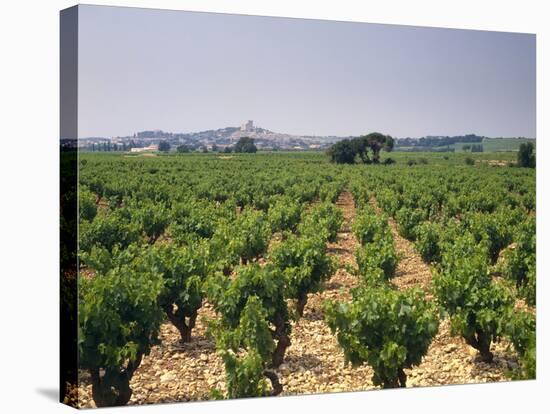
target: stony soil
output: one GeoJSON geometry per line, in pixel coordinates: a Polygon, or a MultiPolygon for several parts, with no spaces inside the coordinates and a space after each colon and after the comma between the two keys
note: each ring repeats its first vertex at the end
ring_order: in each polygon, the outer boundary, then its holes
{"type": "MultiPolygon", "coordinates": [[[[371,381],[372,369],[366,365],[354,369],[345,365],[343,353],[323,318],[322,303],[327,299],[350,301],[349,289],[357,284],[356,278],[345,270],[348,266],[356,267],[355,250],[358,244],[350,228],[356,214],[353,199],[349,192],[344,192],[335,204],[343,210],[345,221],[335,243],[329,244],[329,251],[338,264],[338,269],[328,282],[323,292],[310,295],[302,319],[292,324],[291,345],[287,350],[284,363],[277,371],[284,388],[283,395],[365,390],[376,388],[371,381]]],[[[200,310],[192,341],[180,346],[177,330],[168,322],[161,326],[161,345],[154,347],[150,355],[146,356],[130,382],[134,392],[129,404],[146,404],[164,402],[193,401],[209,399],[213,389],[224,389],[224,370],[222,361],[216,354],[214,344],[205,335],[207,319],[216,317],[211,305],[205,304],[200,310]]],[[[491,365],[479,361],[473,349],[460,338],[451,336],[449,323],[446,319],[440,322],[440,328],[420,366],[407,371],[409,387],[501,381],[506,380],[505,371],[517,365],[517,360],[505,342],[492,346],[495,357],[491,365]]],[[[431,272],[429,266],[423,262],[411,243],[397,234],[395,223],[390,218],[390,225],[401,259],[393,282],[400,290],[418,285],[429,294],[431,283],[431,272]]],[[[82,372],[79,390],[80,407],[94,407],[89,378],[82,372]]]]}

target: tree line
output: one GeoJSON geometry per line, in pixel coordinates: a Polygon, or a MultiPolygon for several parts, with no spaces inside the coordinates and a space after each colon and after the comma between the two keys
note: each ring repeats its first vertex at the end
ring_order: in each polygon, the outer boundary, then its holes
{"type": "Polygon", "coordinates": [[[394,146],[394,140],[390,135],[386,135],[376,132],[350,139],[345,139],[336,143],[326,151],[332,162],[340,164],[355,164],[357,157],[363,164],[378,164],[380,161],[380,152],[384,150],[389,152],[393,150],[394,146]]]}

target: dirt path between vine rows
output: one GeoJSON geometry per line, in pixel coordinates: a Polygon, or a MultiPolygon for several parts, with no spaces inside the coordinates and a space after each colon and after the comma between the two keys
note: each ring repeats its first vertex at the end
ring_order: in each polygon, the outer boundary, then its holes
{"type": "MultiPolygon", "coordinates": [[[[509,344],[503,340],[499,343],[492,345],[491,350],[494,354],[494,363],[488,364],[480,361],[477,356],[477,351],[465,343],[461,337],[456,337],[451,335],[449,318],[440,321],[439,331],[429,348],[427,353],[420,365],[406,371],[408,377],[407,386],[424,386],[507,381],[506,370],[517,367],[517,358],[512,351],[508,350],[509,344]]],[[[433,299],[432,290],[432,269],[422,259],[411,242],[399,235],[397,228],[397,224],[393,218],[389,217],[388,221],[394,240],[396,250],[400,258],[392,283],[399,289],[419,287],[425,291],[428,299],[433,299]]],[[[370,203],[378,214],[383,214],[375,199],[371,199],[370,203]]]]}
{"type": "Polygon", "coordinates": [[[343,353],[323,317],[322,305],[325,300],[349,301],[351,298],[349,290],[357,284],[357,278],[346,271],[346,264],[356,267],[355,253],[358,243],[350,228],[355,218],[355,204],[349,191],[344,191],[336,202],[336,206],[342,210],[344,218],[343,226],[338,233],[336,241],[328,244],[329,253],[337,263],[337,270],[327,282],[324,291],[309,295],[303,318],[293,325],[291,337],[292,343],[287,350],[284,364],[277,370],[284,387],[283,395],[296,395],[316,393],[365,390],[375,388],[371,381],[372,369],[366,365],[356,368],[346,367],[343,353]]]}

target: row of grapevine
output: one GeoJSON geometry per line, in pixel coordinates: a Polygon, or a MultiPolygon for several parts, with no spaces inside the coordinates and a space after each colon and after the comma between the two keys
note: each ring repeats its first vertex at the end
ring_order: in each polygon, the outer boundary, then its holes
{"type": "Polygon", "coordinates": [[[386,387],[406,386],[405,369],[419,364],[438,328],[438,310],[451,316],[453,331],[478,350],[485,361],[491,360],[490,344],[504,337],[510,340],[522,363],[515,375],[524,379],[535,376],[535,321],[532,313],[515,310],[516,295],[535,306],[535,266],[536,234],[533,171],[455,166],[452,171],[434,166],[405,169],[407,174],[400,174],[405,167],[365,168],[332,165],[300,154],[234,158],[161,156],[146,158],[88,154],[80,160],[79,213],[79,339],[80,367],[90,373],[94,400],[98,406],[127,404],[132,394],[130,382],[142,360],[159,341],[160,326],[167,321],[176,327],[183,343],[190,341],[201,308],[207,300],[217,313],[206,330],[225,366],[226,389],[214,391],[214,397],[227,398],[280,394],[283,388],[274,368],[281,364],[292,339],[291,320],[302,317],[310,294],[319,291],[336,268],[327,251],[327,243],[335,241],[342,222],[342,212],[333,205],[346,184],[353,194],[359,212],[352,229],[360,244],[356,252],[358,285],[349,303],[326,303],[325,316],[351,364],[368,363],[374,370],[374,383],[386,387]],[[399,260],[387,217],[395,217],[400,234],[413,242],[424,260],[434,267],[435,301],[428,301],[420,290],[397,291],[391,284],[399,260]],[[376,214],[368,200],[373,196],[385,214],[376,214]]]}
{"type": "Polygon", "coordinates": [[[424,260],[439,262],[442,245],[467,231],[475,237],[477,242],[486,246],[486,254],[491,266],[498,265],[490,270],[505,276],[516,284],[519,292],[531,305],[535,305],[535,243],[534,194],[533,183],[522,176],[530,172],[518,171],[515,176],[508,172],[504,174],[490,169],[486,170],[480,169],[476,175],[441,172],[436,172],[431,175],[419,174],[397,181],[388,176],[368,177],[373,182],[378,203],[389,214],[395,217],[399,225],[399,231],[402,236],[415,242],[424,260]],[[486,175],[485,180],[479,180],[482,174],[486,175]]]}
{"type": "MultiPolygon", "coordinates": [[[[516,286],[516,292],[531,305],[535,305],[535,219],[530,213],[534,207],[529,202],[533,193],[523,191],[516,181],[508,177],[501,178],[506,185],[506,192],[492,184],[480,183],[476,191],[468,193],[468,183],[457,184],[457,178],[442,172],[431,176],[418,176],[397,182],[389,177],[378,176],[371,178],[378,203],[387,212],[395,217],[400,235],[412,241],[423,259],[434,266],[434,288],[437,300],[443,312],[451,317],[452,331],[464,338],[467,343],[479,351],[481,359],[486,362],[491,362],[493,358],[490,348],[492,343],[506,337],[511,340],[522,361],[523,376],[534,377],[535,320],[531,312],[514,309],[515,295],[506,280],[494,281],[493,276],[502,274],[516,286]],[[508,191],[518,191],[511,196],[508,191]]],[[[460,179],[470,181],[465,174],[460,179]]]]}
{"type": "Polygon", "coordinates": [[[167,319],[179,330],[182,342],[190,341],[199,310],[206,299],[213,305],[219,318],[210,322],[208,332],[225,364],[227,395],[218,392],[215,396],[228,398],[281,393],[282,388],[273,369],[282,363],[286,349],[290,344],[290,318],[301,315],[309,293],[318,290],[335,268],[326,253],[326,240],[334,239],[342,221],[341,212],[330,203],[341,191],[343,182],[328,180],[322,181],[310,174],[306,193],[301,190],[303,183],[296,183],[272,195],[273,188],[254,189],[254,198],[244,202],[233,199],[212,199],[196,188],[191,196],[187,191],[166,196],[158,192],[132,193],[128,187],[104,208],[99,200],[114,197],[113,192],[91,193],[98,190],[98,185],[82,186],[80,197],[80,263],[86,277],[81,277],[79,350],[81,355],[81,368],[91,372],[93,399],[98,406],[125,405],[131,397],[130,381],[141,361],[159,341],[160,324],[167,319]],[[281,234],[282,241],[268,254],[268,248],[274,233],[281,234]],[[305,207],[314,197],[322,201],[305,214],[305,207]],[[296,313],[286,308],[288,299],[296,301],[296,313]],[[268,265],[260,265],[260,257],[268,258],[268,265]],[[265,381],[266,377],[271,383],[271,392],[265,381]]]}
{"type": "MultiPolygon", "coordinates": [[[[334,237],[342,223],[342,212],[330,204],[320,204],[304,215],[297,227],[297,233],[285,233],[281,242],[268,253],[268,263],[263,266],[255,263],[236,268],[234,278],[228,278],[219,272],[207,280],[208,297],[221,318],[211,323],[210,332],[223,359],[226,371],[227,398],[262,396],[267,394],[276,395],[283,391],[274,369],[283,363],[285,351],[291,343],[291,330],[290,319],[301,317],[309,294],[321,290],[324,281],[334,272],[334,265],[327,253],[326,242],[334,237]],[[295,313],[288,309],[288,300],[295,301],[295,313]],[[266,377],[271,383],[271,392],[266,384],[266,377]]],[[[225,397],[219,392],[218,397],[225,397]]]]}
{"type": "Polygon", "coordinates": [[[438,329],[438,320],[436,310],[433,304],[427,301],[422,291],[418,289],[400,291],[394,288],[389,282],[394,275],[398,260],[394,245],[393,238],[385,216],[377,216],[372,207],[365,203],[360,202],[361,208],[353,226],[353,231],[361,244],[356,253],[358,272],[361,282],[359,286],[352,290],[352,299],[350,303],[327,302],[325,308],[326,319],[344,351],[346,360],[354,366],[366,363],[373,368],[373,383],[384,388],[406,387],[406,375],[404,370],[420,363],[438,329]]]}

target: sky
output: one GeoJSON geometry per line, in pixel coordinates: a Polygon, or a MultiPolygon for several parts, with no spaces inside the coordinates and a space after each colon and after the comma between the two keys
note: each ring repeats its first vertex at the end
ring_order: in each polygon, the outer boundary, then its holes
{"type": "Polygon", "coordinates": [[[171,132],[192,132],[240,125],[250,118],[258,126],[277,132],[304,135],[352,136],[377,131],[397,137],[419,137],[427,135],[459,135],[471,133],[492,137],[536,136],[536,47],[535,34],[526,34],[313,20],[97,6],[79,6],[78,137],[103,136],[126,136],[138,131],[159,129],[171,132]]]}

